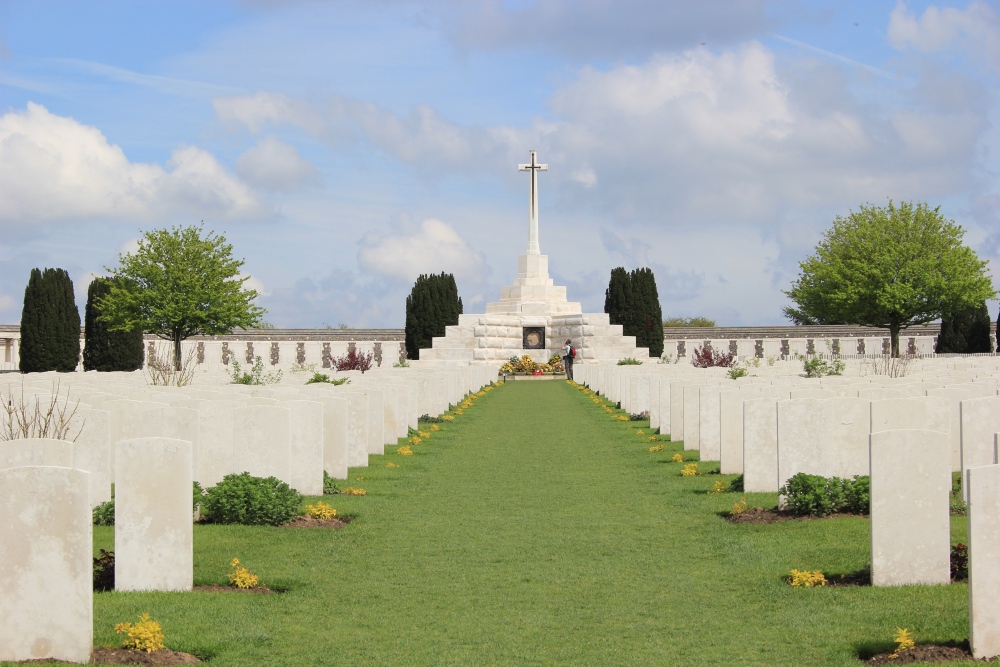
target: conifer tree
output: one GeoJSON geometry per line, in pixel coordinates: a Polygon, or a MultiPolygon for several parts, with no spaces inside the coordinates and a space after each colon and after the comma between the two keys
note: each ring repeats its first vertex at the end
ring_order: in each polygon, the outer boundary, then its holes
{"type": "Polygon", "coordinates": [[[664,345],[662,315],[654,274],[651,269],[644,267],[635,270],[630,274],[631,288],[631,303],[629,316],[632,333],[626,334],[636,336],[636,343],[638,347],[647,347],[651,356],[658,358],[662,355],[664,345]]]}
{"type": "Polygon", "coordinates": [[[941,329],[934,351],[939,354],[948,353],[966,354],[991,352],[990,329],[990,318],[987,306],[984,302],[978,306],[942,315],[941,329]]]}
{"type": "Polygon", "coordinates": [[[631,300],[631,282],[629,273],[622,267],[618,267],[612,270],[606,294],[604,312],[609,315],[610,323],[622,325],[625,330],[625,335],[634,335],[629,333],[631,326],[629,311],[631,300]]]}
{"type": "Polygon", "coordinates": [[[72,282],[66,270],[45,268],[43,272],[36,268],[31,271],[25,293],[21,324],[20,358],[19,367],[22,372],[39,372],[50,371],[71,372],[75,370],[80,357],[80,320],[74,297],[72,282]]]}
{"type": "Polygon", "coordinates": [[[129,332],[109,330],[106,323],[99,319],[101,313],[96,305],[98,301],[110,292],[113,279],[95,278],[88,287],[88,299],[85,310],[85,344],[83,352],[83,366],[85,371],[132,371],[142,368],[144,354],[143,335],[141,330],[129,332]]]}
{"type": "Polygon", "coordinates": [[[419,359],[419,350],[432,347],[432,338],[444,336],[446,326],[457,325],[459,317],[463,312],[462,300],[458,295],[457,285],[452,274],[420,274],[406,300],[405,342],[408,358],[419,359]]]}

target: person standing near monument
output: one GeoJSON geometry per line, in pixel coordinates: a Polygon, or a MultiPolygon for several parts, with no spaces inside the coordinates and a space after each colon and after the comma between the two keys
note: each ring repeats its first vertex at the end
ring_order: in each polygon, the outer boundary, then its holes
{"type": "Polygon", "coordinates": [[[566,339],[562,357],[568,380],[573,381],[573,363],[576,353],[575,348],[572,346],[571,339],[566,339]]]}

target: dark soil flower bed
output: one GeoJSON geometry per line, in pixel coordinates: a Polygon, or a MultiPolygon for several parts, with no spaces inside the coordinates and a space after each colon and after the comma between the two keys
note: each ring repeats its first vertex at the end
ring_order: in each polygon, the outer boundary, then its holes
{"type": "Polygon", "coordinates": [[[868,515],[863,515],[844,513],[835,513],[823,516],[798,515],[786,510],[776,508],[770,509],[757,507],[746,510],[738,514],[727,513],[723,515],[726,520],[732,523],[743,524],[769,524],[784,521],[822,520],[827,519],[849,517],[868,517],[868,515]]]}
{"type": "Polygon", "coordinates": [[[269,589],[265,586],[258,586],[250,588],[240,588],[234,585],[213,584],[211,585],[204,585],[194,586],[192,590],[200,592],[225,592],[242,593],[266,595],[282,592],[269,589]]]}
{"type": "Polygon", "coordinates": [[[877,665],[888,665],[922,663],[938,663],[963,660],[974,660],[966,642],[952,642],[948,644],[923,644],[895,653],[891,651],[878,654],[866,660],[864,664],[877,665]]]}
{"type": "Polygon", "coordinates": [[[342,517],[326,519],[315,518],[305,515],[295,517],[280,527],[285,528],[315,528],[340,529],[349,524],[354,517],[347,515],[342,517]]]}
{"type": "MultiPolygon", "coordinates": [[[[203,661],[196,656],[182,652],[163,649],[149,653],[137,650],[121,648],[100,647],[93,650],[88,664],[101,665],[177,665],[199,664],[203,661]]],[[[62,660],[44,659],[22,661],[18,664],[41,663],[54,663],[72,664],[62,660]]]]}
{"type": "Polygon", "coordinates": [[[854,572],[840,574],[826,575],[827,581],[827,586],[836,587],[844,587],[867,586],[871,586],[871,573],[869,569],[865,568],[854,572]]]}

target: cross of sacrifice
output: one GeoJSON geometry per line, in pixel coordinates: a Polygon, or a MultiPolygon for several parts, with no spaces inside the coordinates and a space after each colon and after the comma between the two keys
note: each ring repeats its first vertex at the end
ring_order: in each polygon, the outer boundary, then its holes
{"type": "Polygon", "coordinates": [[[538,164],[536,161],[536,150],[531,149],[530,154],[531,160],[530,164],[519,164],[519,171],[530,171],[529,227],[529,237],[527,254],[540,254],[540,250],[538,238],[538,216],[537,193],[537,175],[539,171],[548,171],[548,165],[544,164],[538,164]]]}

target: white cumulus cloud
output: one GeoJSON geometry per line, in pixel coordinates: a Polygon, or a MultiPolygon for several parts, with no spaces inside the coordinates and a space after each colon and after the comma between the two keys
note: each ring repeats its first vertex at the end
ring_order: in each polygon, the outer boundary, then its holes
{"type": "Polygon", "coordinates": [[[910,49],[923,53],[931,53],[960,48],[966,50],[995,69],[1000,69],[1000,18],[989,5],[981,0],[974,0],[964,9],[929,6],[919,18],[910,11],[903,2],[899,2],[891,13],[887,33],[890,44],[900,50],[910,49]]]}
{"type": "Polygon", "coordinates": [[[422,273],[453,273],[457,281],[478,284],[485,278],[489,270],[482,255],[473,249],[457,232],[453,227],[440,220],[429,219],[424,221],[415,229],[399,234],[370,234],[363,237],[358,258],[362,268],[388,278],[409,283],[422,273]]]}
{"type": "Polygon", "coordinates": [[[300,155],[296,147],[285,143],[273,137],[264,137],[255,146],[242,153],[236,160],[236,172],[246,182],[257,187],[270,190],[294,190],[303,188],[318,182],[319,174],[315,166],[300,155]]]}
{"type": "Polygon", "coordinates": [[[39,104],[29,103],[24,111],[12,111],[0,116],[0,222],[70,219],[90,219],[163,220],[180,214],[231,219],[256,218],[268,214],[268,207],[251,188],[227,171],[210,153],[194,146],[176,149],[165,166],[131,162],[119,146],[110,143],[97,128],[82,124],[72,118],[55,115],[39,104]]]}

